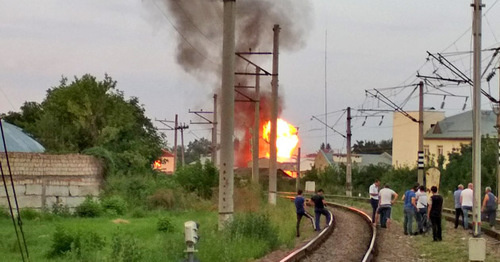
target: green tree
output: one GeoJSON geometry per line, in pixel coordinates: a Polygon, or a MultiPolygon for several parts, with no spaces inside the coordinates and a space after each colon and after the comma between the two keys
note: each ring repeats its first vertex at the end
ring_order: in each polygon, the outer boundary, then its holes
{"type": "Polygon", "coordinates": [[[366,140],[357,140],[356,142],[353,146],[353,152],[356,153],[376,154],[380,154],[384,152],[391,154],[392,154],[392,139],[388,139],[390,140],[382,140],[378,142],[373,140],[372,141],[366,140]]]}
{"type": "Polygon", "coordinates": [[[187,148],[185,154],[185,160],[186,164],[187,164],[200,160],[201,155],[202,156],[211,154],[211,150],[212,144],[209,140],[205,138],[200,138],[202,139],[195,139],[195,140],[188,143],[187,148]]]}
{"type": "Polygon", "coordinates": [[[145,116],[145,110],[136,97],[126,99],[123,93],[116,88],[117,82],[107,75],[102,80],[98,80],[93,76],[87,74],[70,82],[64,76],[61,80],[59,85],[48,90],[46,97],[42,103],[26,102],[19,113],[10,112],[5,119],[23,127],[44,145],[48,152],[63,153],[71,152],[80,153],[87,151],[109,151],[118,169],[124,171],[132,171],[139,169],[149,168],[151,162],[161,154],[161,148],[164,144],[162,138],[156,131],[150,119],[145,116]],[[90,150],[93,148],[100,148],[100,150],[90,150]]]}
{"type": "MultiPolygon", "coordinates": [[[[445,191],[453,191],[459,183],[466,185],[467,183],[472,182],[472,149],[471,145],[462,145],[459,152],[450,153],[448,156],[449,162],[446,166],[446,169],[442,172],[441,179],[441,188],[445,191]]],[[[481,176],[483,188],[486,186],[491,186],[494,192],[496,192],[497,180],[496,182],[497,158],[497,142],[496,138],[491,138],[487,136],[482,138],[481,147],[481,176]]]]}

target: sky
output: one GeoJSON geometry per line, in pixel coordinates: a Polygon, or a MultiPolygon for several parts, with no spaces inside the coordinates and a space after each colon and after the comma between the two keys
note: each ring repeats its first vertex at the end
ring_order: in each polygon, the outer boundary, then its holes
{"type": "MultiPolygon", "coordinates": [[[[412,1],[390,0],[355,0],[349,1],[309,0],[311,23],[301,40],[305,43],[300,50],[284,50],[280,52],[280,93],[284,105],[281,117],[298,127],[303,153],[313,153],[325,139],[325,126],[318,121],[310,119],[313,115],[324,120],[325,106],[325,85],[327,93],[327,122],[342,134],[346,128],[345,108],[353,107],[353,141],[390,139],[392,135],[392,113],[382,112],[366,119],[366,124],[362,126],[366,114],[354,109],[389,109],[375,99],[365,95],[365,89],[384,89],[385,94],[399,104],[410,98],[403,108],[409,111],[417,109],[418,99],[410,93],[414,88],[390,89],[385,88],[417,83],[416,72],[430,75],[436,68],[435,61],[427,61],[427,51],[449,53],[449,59],[470,76],[470,53],[456,53],[472,50],[471,39],[472,9],[469,0],[430,0],[412,1]]],[[[14,1],[0,0],[0,112],[17,111],[25,101],[43,101],[47,89],[58,84],[62,75],[71,78],[89,73],[102,79],[106,73],[118,81],[117,88],[124,91],[126,97],[139,97],[149,118],[173,120],[176,113],[185,124],[199,120],[189,110],[212,110],[212,95],[217,88],[218,75],[207,76],[185,71],[176,61],[176,47],[180,37],[169,9],[158,0],[72,0],[14,1]]],[[[486,0],[483,21],[483,49],[500,46],[500,5],[497,0],[486,0]]],[[[460,113],[465,98],[446,96],[444,109],[439,109],[444,96],[425,95],[425,106],[445,111],[447,116],[460,113]]],[[[185,134],[186,142],[203,137],[210,139],[210,127],[206,125],[191,125],[185,134]]],[[[346,140],[328,128],[327,139],[334,149],[343,150],[346,140]]],[[[466,86],[445,86],[445,90],[454,94],[470,96],[470,88],[466,86]]],[[[498,98],[498,75],[489,84],[483,81],[483,89],[498,98]]],[[[483,66],[487,64],[492,51],[484,51],[483,66]]],[[[305,0],[274,0],[292,5],[305,0]]],[[[482,98],[482,109],[491,109],[490,102],[482,98]]],[[[173,131],[165,131],[169,144],[173,142],[173,131]]],[[[442,76],[453,76],[448,72],[439,68],[442,76]]],[[[437,93],[430,87],[426,87],[426,93],[437,93]]],[[[472,107],[468,97],[467,108],[472,107]]]]}

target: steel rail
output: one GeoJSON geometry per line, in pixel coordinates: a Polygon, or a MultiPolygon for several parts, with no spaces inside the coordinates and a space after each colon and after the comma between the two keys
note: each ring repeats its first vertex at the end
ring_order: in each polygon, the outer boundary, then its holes
{"type": "MultiPolygon", "coordinates": [[[[314,252],[315,249],[323,242],[327,239],[329,235],[333,232],[336,225],[332,214],[330,210],[328,210],[331,218],[329,226],[322,230],[317,236],[312,239],[306,244],[294,250],[285,257],[279,261],[284,262],[300,261],[301,259],[314,252]]],[[[327,204],[328,205],[355,213],[363,218],[372,230],[371,231],[371,239],[366,251],[361,261],[364,262],[372,261],[373,257],[374,257],[376,236],[376,227],[373,226],[370,216],[364,212],[358,209],[351,207],[328,201],[327,204]]],[[[283,198],[294,199],[293,192],[278,192],[283,198]]]]}

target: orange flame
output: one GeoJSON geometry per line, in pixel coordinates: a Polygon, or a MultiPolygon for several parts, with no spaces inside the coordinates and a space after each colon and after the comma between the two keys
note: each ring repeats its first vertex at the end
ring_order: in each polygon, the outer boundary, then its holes
{"type": "Polygon", "coordinates": [[[161,160],[156,160],[155,162],[154,160],[153,169],[160,169],[162,165],[161,162],[161,160]]]}
{"type": "Polygon", "coordinates": [[[296,178],[297,176],[297,172],[293,171],[285,170],[283,170],[284,173],[293,178],[296,178]]]}
{"type": "MultiPolygon", "coordinates": [[[[277,124],[277,139],[276,143],[277,149],[277,157],[281,159],[290,159],[294,151],[298,144],[299,140],[297,134],[297,129],[292,125],[288,123],[282,119],[278,119],[277,124]]],[[[270,135],[271,123],[269,120],[263,127],[263,137],[265,141],[269,143],[270,139],[270,135]]],[[[267,152],[265,156],[269,157],[269,152],[267,152]]]]}

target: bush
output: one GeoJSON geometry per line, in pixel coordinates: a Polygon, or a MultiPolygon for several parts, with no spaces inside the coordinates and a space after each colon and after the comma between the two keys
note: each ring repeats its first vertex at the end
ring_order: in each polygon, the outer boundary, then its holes
{"type": "Polygon", "coordinates": [[[53,235],[52,240],[52,244],[47,257],[53,258],[58,256],[67,255],[71,253],[74,257],[84,258],[88,258],[97,252],[97,251],[102,250],[106,243],[104,238],[98,234],[94,232],[86,232],[80,231],[75,233],[67,230],[64,228],[59,226],[53,235]]]}
{"type": "Polygon", "coordinates": [[[107,212],[113,214],[121,215],[125,214],[127,208],[127,204],[125,200],[122,197],[118,196],[110,196],[112,197],[102,199],[101,202],[101,207],[107,212]]]}
{"type": "Polygon", "coordinates": [[[32,208],[24,208],[20,210],[20,215],[22,219],[31,220],[40,219],[42,218],[42,214],[38,211],[32,208]]]}
{"type": "Polygon", "coordinates": [[[142,218],[146,217],[146,212],[143,208],[139,207],[138,207],[134,209],[133,209],[131,213],[131,216],[134,218],[142,218]]]}
{"type": "Polygon", "coordinates": [[[173,230],[174,229],[171,221],[170,218],[166,217],[161,217],[158,219],[157,226],[157,230],[161,232],[172,232],[173,230]]]}
{"type": "Polygon", "coordinates": [[[271,220],[267,214],[255,213],[246,213],[236,216],[235,219],[227,226],[229,234],[231,239],[242,237],[247,237],[262,240],[268,243],[269,247],[272,249],[278,245],[279,241],[278,233],[276,228],[272,224],[271,220]]]}
{"type": "Polygon", "coordinates": [[[51,258],[58,256],[63,255],[66,253],[71,251],[71,246],[75,239],[74,235],[67,231],[65,228],[61,227],[57,227],[52,237],[52,243],[48,255],[51,258]]]}
{"type": "Polygon", "coordinates": [[[143,258],[143,253],[142,249],[139,245],[139,241],[135,238],[129,235],[125,235],[119,232],[116,232],[112,239],[112,251],[111,255],[112,261],[123,262],[132,262],[139,261],[143,258]]]}
{"type": "Polygon", "coordinates": [[[148,197],[148,206],[151,208],[161,208],[170,209],[174,207],[176,201],[175,196],[174,190],[170,189],[159,189],[152,195],[148,197]]]}
{"type": "Polygon", "coordinates": [[[78,206],[76,208],[75,212],[77,216],[84,217],[97,217],[101,215],[102,213],[102,209],[99,203],[92,198],[91,196],[87,196],[85,200],[78,206]]]}
{"type": "Polygon", "coordinates": [[[209,161],[208,161],[203,165],[199,162],[193,165],[184,166],[178,169],[174,175],[175,180],[188,192],[195,192],[199,196],[205,199],[208,199],[212,197],[213,192],[212,188],[218,185],[218,172],[215,166],[209,161]]]}
{"type": "Polygon", "coordinates": [[[70,217],[72,214],[68,206],[66,205],[62,205],[57,203],[53,203],[52,208],[52,214],[63,217],[70,217]]]}

